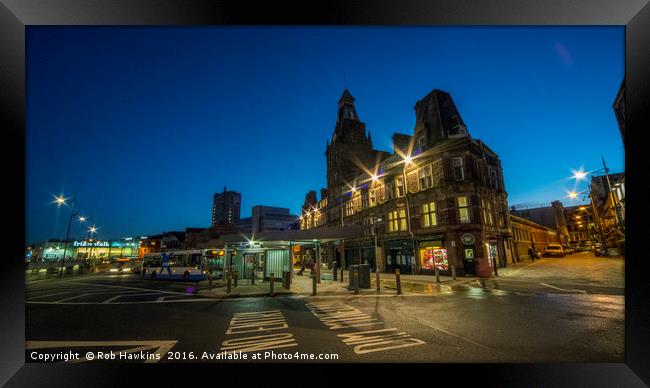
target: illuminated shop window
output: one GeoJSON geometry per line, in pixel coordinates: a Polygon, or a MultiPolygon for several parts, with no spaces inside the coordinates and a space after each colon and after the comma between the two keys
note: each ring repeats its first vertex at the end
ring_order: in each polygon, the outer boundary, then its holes
{"type": "Polygon", "coordinates": [[[435,202],[431,202],[422,205],[422,223],[423,227],[432,227],[437,225],[437,221],[436,210],[435,202]]]}

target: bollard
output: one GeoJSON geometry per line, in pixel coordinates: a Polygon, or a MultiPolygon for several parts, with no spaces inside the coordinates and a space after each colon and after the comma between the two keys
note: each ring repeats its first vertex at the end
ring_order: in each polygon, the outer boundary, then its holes
{"type": "Polygon", "coordinates": [[[231,271],[228,271],[227,276],[227,294],[230,294],[231,291],[232,275],[231,271]]]}
{"type": "Polygon", "coordinates": [[[400,269],[395,269],[396,281],[397,294],[402,294],[401,286],[400,273],[400,269]]]}
{"type": "Polygon", "coordinates": [[[233,271],[234,284],[233,287],[237,287],[238,280],[237,271],[235,271],[237,270],[233,271]]]}
{"type": "Polygon", "coordinates": [[[440,283],[439,270],[440,269],[436,266],[435,265],[435,270],[436,282],[439,283],[440,283]]]}
{"type": "Polygon", "coordinates": [[[355,294],[359,294],[359,272],[358,270],[354,270],[353,272],[354,280],[354,288],[355,294]]]}
{"type": "Polygon", "coordinates": [[[451,268],[452,276],[453,280],[456,280],[456,272],[455,265],[452,265],[451,268]]]}
{"type": "Polygon", "coordinates": [[[342,265],[341,270],[340,282],[342,282],[340,283],[344,282],[344,268],[342,265]]]}
{"type": "Polygon", "coordinates": [[[312,277],[312,295],[314,295],[314,297],[317,293],[317,281],[316,277],[312,277]]]}
{"type": "Polygon", "coordinates": [[[334,266],[332,270],[332,274],[333,276],[332,280],[335,281],[337,280],[337,273],[338,273],[336,269],[336,266],[334,266]]]}
{"type": "Polygon", "coordinates": [[[377,267],[376,270],[376,290],[379,291],[380,291],[380,277],[379,272],[377,267]]]}
{"type": "Polygon", "coordinates": [[[274,296],[274,273],[270,273],[270,279],[269,277],[270,283],[269,282],[270,287],[270,296],[274,296]]]}

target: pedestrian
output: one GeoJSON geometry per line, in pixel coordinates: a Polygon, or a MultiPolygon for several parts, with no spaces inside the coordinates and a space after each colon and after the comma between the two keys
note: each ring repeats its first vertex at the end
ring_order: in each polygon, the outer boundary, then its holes
{"type": "Polygon", "coordinates": [[[299,274],[300,275],[302,276],[304,272],[305,268],[305,261],[304,257],[301,261],[301,265],[300,269],[299,274]]]}
{"type": "Polygon", "coordinates": [[[531,256],[532,262],[534,262],[536,255],[536,253],[533,245],[532,244],[528,251],[530,258],[531,256]]]}

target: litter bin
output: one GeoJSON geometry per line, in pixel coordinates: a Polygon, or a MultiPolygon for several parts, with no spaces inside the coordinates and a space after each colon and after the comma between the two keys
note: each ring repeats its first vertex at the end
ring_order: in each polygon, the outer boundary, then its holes
{"type": "Polygon", "coordinates": [[[359,288],[370,288],[370,264],[361,264],[359,265],[350,265],[349,268],[350,269],[349,276],[349,289],[352,290],[354,289],[354,272],[357,271],[359,275],[358,277],[359,283],[359,288]]]}
{"type": "Polygon", "coordinates": [[[488,258],[477,258],[476,260],[475,258],[476,268],[476,275],[483,278],[489,278],[491,275],[492,269],[488,262],[488,258]]]}
{"type": "Polygon", "coordinates": [[[292,272],[290,271],[284,271],[283,274],[283,288],[288,289],[290,289],[291,282],[291,278],[292,272]]]}

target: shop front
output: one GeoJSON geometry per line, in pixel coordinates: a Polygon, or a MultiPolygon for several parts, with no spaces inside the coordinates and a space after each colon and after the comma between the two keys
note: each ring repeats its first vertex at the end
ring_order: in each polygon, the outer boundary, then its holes
{"type": "Polygon", "coordinates": [[[386,259],[386,272],[390,273],[394,273],[395,269],[399,268],[401,274],[410,274],[414,273],[415,268],[413,243],[412,240],[401,239],[403,240],[390,240],[384,242],[384,251],[386,259]]]}
{"type": "Polygon", "coordinates": [[[437,236],[419,242],[419,256],[421,273],[426,275],[435,274],[436,267],[440,273],[445,275],[450,272],[447,249],[444,248],[442,236],[437,236]]]}

